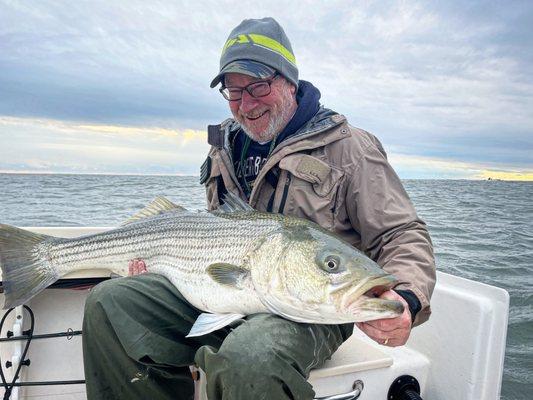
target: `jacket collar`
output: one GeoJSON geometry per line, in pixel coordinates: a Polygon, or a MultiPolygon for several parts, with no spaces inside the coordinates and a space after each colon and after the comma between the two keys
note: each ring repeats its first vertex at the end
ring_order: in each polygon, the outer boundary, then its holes
{"type": "MultiPolygon", "coordinates": [[[[324,146],[341,139],[346,136],[346,130],[340,129],[331,129],[345,123],[346,119],[344,116],[321,106],[319,110],[312,119],[294,134],[276,146],[276,147],[261,170],[255,181],[250,198],[250,203],[253,203],[268,171],[273,167],[284,157],[292,153],[309,150],[324,146]]],[[[224,133],[224,146],[221,152],[221,156],[236,186],[240,188],[239,184],[233,172],[233,167],[232,153],[230,147],[231,138],[240,128],[240,124],[232,119],[227,119],[220,125],[224,133]]]]}
{"type": "MultiPolygon", "coordinates": [[[[281,149],[289,145],[319,134],[343,123],[346,119],[344,116],[322,106],[321,106],[316,114],[303,126],[295,133],[288,138],[277,145],[272,154],[276,153],[281,149]]],[[[231,118],[224,121],[221,126],[224,132],[224,148],[226,151],[230,151],[230,140],[232,136],[238,132],[241,128],[240,124],[231,118]]],[[[320,144],[313,147],[318,147],[324,144],[320,144]]]]}

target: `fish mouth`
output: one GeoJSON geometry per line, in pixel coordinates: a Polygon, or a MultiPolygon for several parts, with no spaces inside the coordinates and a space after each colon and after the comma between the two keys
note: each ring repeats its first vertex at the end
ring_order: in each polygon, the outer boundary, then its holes
{"type": "Polygon", "coordinates": [[[389,318],[400,316],[404,311],[404,307],[403,303],[397,300],[392,300],[365,296],[367,295],[362,295],[353,302],[349,304],[349,309],[350,314],[361,315],[363,320],[369,321],[374,319],[389,318]]]}
{"type": "MultiPolygon", "coordinates": [[[[398,282],[397,278],[392,275],[384,273],[384,274],[377,277],[370,277],[363,280],[357,285],[347,291],[343,296],[341,306],[344,309],[351,309],[363,302],[369,303],[367,302],[372,299],[372,304],[376,304],[388,302],[392,301],[378,298],[385,292],[393,288],[398,282]]],[[[343,289],[347,287],[354,282],[348,282],[342,286],[343,289]]],[[[342,288],[340,287],[335,290],[336,292],[342,288]]],[[[402,303],[395,301],[393,302],[396,303],[403,304],[402,303]]]]}
{"type": "Polygon", "coordinates": [[[395,300],[383,299],[379,297],[386,291],[392,289],[399,281],[393,275],[385,274],[384,275],[366,279],[358,285],[348,290],[344,295],[341,304],[342,309],[350,315],[352,315],[354,321],[368,321],[377,319],[397,317],[404,312],[404,306],[402,302],[395,300]]]}

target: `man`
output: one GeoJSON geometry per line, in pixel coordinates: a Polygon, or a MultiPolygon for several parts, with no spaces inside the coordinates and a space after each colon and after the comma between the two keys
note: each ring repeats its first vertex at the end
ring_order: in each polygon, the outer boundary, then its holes
{"type": "MultiPolygon", "coordinates": [[[[398,178],[388,163],[382,146],[373,135],[349,125],[343,116],[319,105],[320,92],[311,83],[298,79],[298,71],[290,43],[280,25],[271,18],[244,21],[232,31],[222,51],[219,73],[211,83],[211,87],[221,84],[220,91],[227,101],[234,118],[209,128],[209,141],[212,147],[202,169],[201,180],[206,186],[209,209],[213,209],[223,202],[225,193],[232,192],[245,199],[256,209],[307,218],[334,232],[378,262],[386,272],[395,274],[403,283],[380,296],[404,302],[405,312],[396,318],[357,324],[359,328],[379,344],[398,347],[407,341],[412,326],[424,322],[429,316],[429,301],[435,282],[435,270],[431,242],[424,224],[417,216],[398,178]]],[[[208,399],[313,399],[314,393],[307,380],[310,370],[320,366],[352,332],[353,325],[316,325],[296,323],[271,314],[259,314],[247,317],[246,323],[197,338],[184,339],[199,312],[187,303],[176,289],[163,277],[147,274],[97,285],[87,302],[84,324],[84,356],[89,399],[191,399],[192,383],[187,366],[194,362],[206,372],[208,399]]],[[[133,270],[145,269],[141,262],[133,262],[133,270]]]]}

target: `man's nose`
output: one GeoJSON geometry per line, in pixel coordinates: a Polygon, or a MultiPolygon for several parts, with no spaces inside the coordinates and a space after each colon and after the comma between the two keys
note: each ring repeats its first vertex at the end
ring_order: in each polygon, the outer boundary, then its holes
{"type": "Polygon", "coordinates": [[[256,107],[257,107],[258,102],[257,98],[252,97],[245,89],[242,94],[241,105],[240,103],[240,108],[242,112],[246,113],[252,110],[256,107]]]}

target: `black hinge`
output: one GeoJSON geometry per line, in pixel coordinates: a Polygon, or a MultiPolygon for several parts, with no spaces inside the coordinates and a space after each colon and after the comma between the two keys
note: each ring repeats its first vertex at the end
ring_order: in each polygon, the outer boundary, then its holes
{"type": "Polygon", "coordinates": [[[208,125],[208,143],[213,146],[218,148],[222,150],[224,142],[224,137],[223,132],[221,129],[221,125],[217,125],[208,125]]]}
{"type": "Polygon", "coordinates": [[[209,179],[211,171],[211,166],[212,162],[210,156],[208,156],[204,162],[201,167],[200,174],[200,184],[203,184],[209,179]]]}

